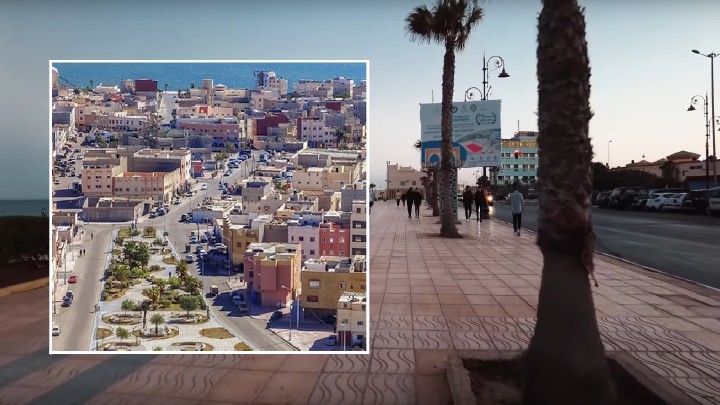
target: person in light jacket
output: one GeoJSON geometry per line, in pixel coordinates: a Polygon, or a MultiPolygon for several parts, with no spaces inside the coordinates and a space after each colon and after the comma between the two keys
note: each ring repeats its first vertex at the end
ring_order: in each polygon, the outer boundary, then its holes
{"type": "Polygon", "coordinates": [[[513,225],[514,233],[518,236],[520,236],[521,232],[523,205],[523,196],[518,190],[518,186],[516,182],[513,186],[513,191],[508,197],[510,204],[512,215],[513,221],[513,225]]]}

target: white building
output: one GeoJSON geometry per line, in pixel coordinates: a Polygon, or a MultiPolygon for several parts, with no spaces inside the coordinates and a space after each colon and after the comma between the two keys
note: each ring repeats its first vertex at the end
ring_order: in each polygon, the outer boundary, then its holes
{"type": "Polygon", "coordinates": [[[338,96],[342,94],[345,94],[352,98],[355,85],[353,79],[349,79],[342,77],[339,77],[332,79],[333,93],[334,96],[338,96]]]}
{"type": "Polygon", "coordinates": [[[387,199],[393,199],[398,198],[402,193],[407,191],[410,187],[423,189],[421,178],[426,176],[424,173],[410,166],[401,166],[398,164],[391,164],[388,160],[387,165],[387,185],[385,195],[387,199]]]}
{"type": "Polygon", "coordinates": [[[341,346],[349,348],[355,344],[359,344],[366,338],[367,332],[366,317],[367,307],[367,298],[366,293],[344,292],[338,301],[337,324],[337,332],[341,346]]]}
{"type": "Polygon", "coordinates": [[[350,247],[351,251],[351,255],[366,255],[367,251],[367,220],[366,209],[367,205],[365,200],[356,200],[352,202],[351,223],[351,243],[350,247]]]}

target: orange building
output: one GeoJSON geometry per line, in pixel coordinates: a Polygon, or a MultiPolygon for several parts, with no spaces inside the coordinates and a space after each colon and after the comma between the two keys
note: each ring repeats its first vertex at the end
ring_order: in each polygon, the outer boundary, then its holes
{"type": "Polygon", "coordinates": [[[247,248],[244,258],[244,271],[252,303],[271,307],[285,306],[299,295],[301,270],[301,249],[299,244],[281,243],[251,243],[247,248]]]}

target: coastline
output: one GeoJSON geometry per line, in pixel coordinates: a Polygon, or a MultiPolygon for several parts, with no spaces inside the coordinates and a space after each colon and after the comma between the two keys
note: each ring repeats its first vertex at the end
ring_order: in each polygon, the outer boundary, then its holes
{"type": "Polygon", "coordinates": [[[14,216],[0,216],[0,289],[49,278],[49,264],[48,260],[24,259],[42,256],[48,259],[49,251],[49,217],[37,216],[18,215],[14,216]]]}

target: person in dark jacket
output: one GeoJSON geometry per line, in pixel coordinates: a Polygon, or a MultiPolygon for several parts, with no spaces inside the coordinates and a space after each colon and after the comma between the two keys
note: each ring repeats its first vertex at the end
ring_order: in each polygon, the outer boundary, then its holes
{"type": "Polygon", "coordinates": [[[462,195],[463,200],[463,204],[465,211],[465,216],[467,222],[471,217],[472,211],[473,198],[473,194],[469,186],[466,186],[466,187],[462,195]]]}
{"type": "Polygon", "coordinates": [[[406,201],[407,202],[407,206],[408,214],[409,218],[412,218],[412,208],[414,199],[414,195],[415,191],[412,187],[410,187],[407,192],[403,194],[404,197],[403,202],[404,206],[406,201]]]}
{"type": "Polygon", "coordinates": [[[419,189],[414,192],[413,199],[413,204],[415,208],[415,217],[419,219],[420,210],[420,206],[422,202],[423,197],[422,193],[419,189]]]}
{"type": "Polygon", "coordinates": [[[485,193],[483,189],[478,188],[474,195],[474,199],[476,210],[477,221],[482,223],[482,217],[484,212],[488,211],[488,205],[485,193]]]}
{"type": "MultiPolygon", "coordinates": [[[[406,201],[408,198],[408,194],[410,191],[406,192],[403,192],[401,196],[401,200],[404,207],[406,205],[406,201]]],[[[412,189],[411,187],[410,189],[412,189]]]]}

